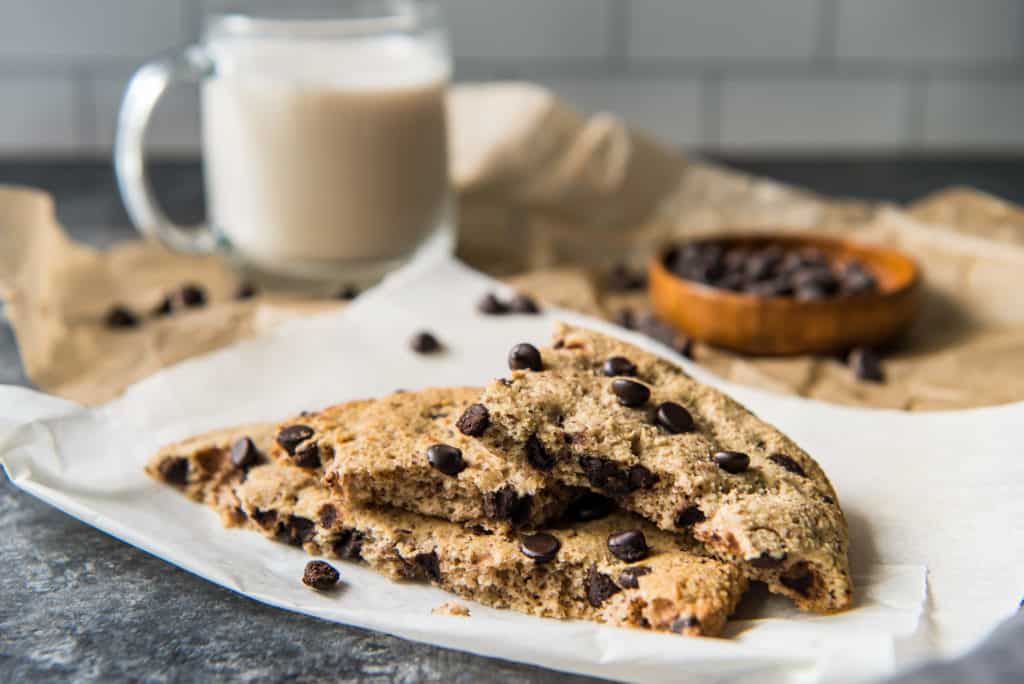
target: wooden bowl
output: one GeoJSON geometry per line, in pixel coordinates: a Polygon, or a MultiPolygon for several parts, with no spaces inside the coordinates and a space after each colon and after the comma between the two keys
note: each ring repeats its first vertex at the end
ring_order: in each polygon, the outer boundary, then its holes
{"type": "Polygon", "coordinates": [[[818,248],[833,262],[858,259],[873,272],[878,282],[878,290],[869,293],[804,301],[789,297],[761,297],[714,287],[678,277],[665,266],[671,248],[665,249],[651,259],[648,270],[649,295],[657,315],[687,335],[710,344],[750,354],[771,355],[836,352],[859,346],[879,347],[908,327],[919,307],[921,286],[919,269],[913,260],[897,250],[850,240],[814,235],[751,235],[700,238],[700,242],[717,242],[726,247],[752,248],[777,245],[788,251],[804,248],[818,248]]]}

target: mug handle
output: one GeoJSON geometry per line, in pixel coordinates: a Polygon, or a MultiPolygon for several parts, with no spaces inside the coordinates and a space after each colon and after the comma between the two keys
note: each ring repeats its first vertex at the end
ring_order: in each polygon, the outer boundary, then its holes
{"type": "Polygon", "coordinates": [[[136,71],[129,82],[119,111],[114,150],[114,162],[116,178],[126,210],[137,229],[145,236],[156,239],[173,249],[184,252],[207,253],[212,252],[217,241],[208,226],[185,227],[174,223],[159,207],[146,171],[144,145],[145,135],[155,106],[171,85],[178,83],[197,84],[212,73],[212,63],[202,46],[190,46],[178,54],[147,63],[136,71]]]}

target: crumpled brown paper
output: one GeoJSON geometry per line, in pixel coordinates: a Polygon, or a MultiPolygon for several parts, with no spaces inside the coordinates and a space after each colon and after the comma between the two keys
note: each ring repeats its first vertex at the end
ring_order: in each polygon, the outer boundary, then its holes
{"type": "MultiPolygon", "coordinates": [[[[586,119],[540,88],[522,83],[455,87],[449,101],[453,182],[458,192],[460,219],[459,255],[471,264],[549,302],[597,315],[613,316],[624,305],[641,309],[647,304],[643,295],[611,292],[604,287],[607,265],[625,260],[639,266],[657,245],[669,240],[718,231],[783,230],[852,231],[864,239],[896,245],[916,256],[924,268],[928,291],[923,312],[902,344],[886,355],[886,384],[858,383],[838,360],[812,357],[750,358],[697,344],[695,359],[726,378],[761,387],[848,404],[916,410],[981,406],[1024,399],[1024,307],[1016,297],[1024,284],[1024,210],[972,190],[954,189],[926,198],[905,211],[893,206],[833,200],[688,158],[606,114],[586,119]]],[[[161,367],[278,326],[292,317],[339,306],[341,302],[268,295],[245,301],[232,300],[238,277],[218,258],[173,254],[157,244],[133,241],[103,252],[70,241],[56,222],[49,197],[26,189],[0,188],[0,287],[29,378],[44,390],[85,403],[101,403],[161,367]],[[210,306],[148,321],[136,330],[112,331],[103,326],[103,316],[114,301],[149,312],[167,291],[194,280],[210,291],[210,306]]]]}

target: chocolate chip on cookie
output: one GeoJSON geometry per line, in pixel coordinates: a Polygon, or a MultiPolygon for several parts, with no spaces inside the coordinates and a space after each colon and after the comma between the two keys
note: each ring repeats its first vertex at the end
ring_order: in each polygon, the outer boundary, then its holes
{"type": "Polygon", "coordinates": [[[179,293],[180,300],[184,306],[190,308],[201,307],[205,305],[207,301],[207,297],[205,289],[201,286],[193,283],[187,283],[180,288],[179,293]]]}
{"type": "Polygon", "coordinates": [[[587,571],[584,580],[586,591],[587,599],[590,605],[596,608],[601,606],[607,599],[621,590],[608,575],[599,572],[593,564],[587,571]]]}
{"type": "Polygon", "coordinates": [[[260,460],[261,454],[250,437],[242,437],[234,442],[231,447],[230,454],[231,461],[233,465],[239,468],[246,469],[256,464],[260,460]]]}
{"type": "Polygon", "coordinates": [[[534,434],[529,437],[525,444],[525,451],[527,460],[531,466],[539,470],[544,471],[550,470],[555,465],[555,457],[547,451],[538,437],[534,434]]]}
{"type": "Polygon", "coordinates": [[[689,527],[697,523],[704,521],[706,517],[702,510],[696,505],[692,505],[682,509],[675,514],[674,522],[675,527],[680,529],[689,527]]]}
{"type": "Polygon", "coordinates": [[[746,559],[747,562],[754,567],[761,569],[773,569],[781,566],[786,559],[786,554],[782,552],[781,556],[775,556],[766,551],[755,557],[746,559]]]}
{"type": "Polygon", "coordinates": [[[521,522],[528,517],[532,499],[529,495],[519,496],[511,485],[507,485],[493,492],[488,492],[483,495],[482,504],[484,514],[487,518],[495,520],[508,520],[514,522],[521,522]]]}
{"type": "Polygon", "coordinates": [[[520,549],[522,553],[533,560],[538,563],[545,563],[554,559],[558,552],[561,546],[560,541],[554,536],[548,533],[541,532],[522,536],[520,540],[520,549]]]}
{"type": "Polygon", "coordinates": [[[612,377],[617,376],[635,376],[637,372],[637,366],[627,358],[620,356],[614,356],[607,359],[602,366],[602,373],[606,376],[612,377]]]}
{"type": "Polygon", "coordinates": [[[680,634],[689,628],[696,628],[700,626],[700,620],[694,616],[679,616],[673,620],[670,626],[671,631],[680,634]]]}
{"type": "Polygon", "coordinates": [[[323,561],[315,560],[307,563],[302,579],[302,582],[308,586],[319,591],[326,591],[335,587],[340,578],[338,571],[333,566],[323,561]]]}
{"type": "Polygon", "coordinates": [[[479,403],[475,403],[468,407],[456,423],[456,427],[464,434],[468,436],[477,437],[481,436],[486,430],[490,423],[490,417],[487,407],[479,403]]]}
{"type": "Polygon", "coordinates": [[[319,444],[314,441],[294,449],[293,460],[298,467],[310,469],[321,467],[321,452],[319,444]]]}
{"type": "Polygon", "coordinates": [[[638,407],[646,403],[650,396],[650,391],[648,387],[636,381],[624,379],[617,379],[612,381],[611,387],[613,392],[617,397],[620,404],[629,407],[638,407]]]}
{"type": "Polygon", "coordinates": [[[607,517],[612,511],[614,507],[614,503],[609,499],[594,492],[587,491],[572,503],[568,510],[568,518],[578,521],[584,522],[601,519],[607,517]]]}
{"type": "Polygon", "coordinates": [[[675,434],[689,432],[694,429],[694,420],[688,410],[679,404],[672,402],[664,402],[658,405],[655,414],[655,422],[669,432],[675,434]]]}
{"type": "Polygon", "coordinates": [[[315,533],[315,522],[309,519],[291,514],[288,518],[280,523],[277,534],[280,540],[295,546],[300,546],[304,543],[310,541],[313,537],[315,533]]]}
{"type": "Polygon", "coordinates": [[[641,560],[649,555],[649,549],[643,532],[639,529],[633,529],[611,534],[607,539],[607,546],[612,555],[625,562],[630,563],[641,560]]]}
{"type": "Polygon", "coordinates": [[[542,360],[539,350],[533,345],[526,343],[521,343],[514,346],[510,351],[508,357],[508,365],[511,370],[525,370],[540,371],[542,368],[542,360]]]}
{"type": "Polygon", "coordinates": [[[317,515],[320,526],[328,529],[333,526],[338,517],[338,513],[337,509],[333,504],[327,503],[320,508],[317,515]]]}
{"type": "Polygon", "coordinates": [[[460,449],[446,444],[434,444],[426,450],[427,460],[432,467],[444,474],[450,476],[456,476],[467,467],[460,449]]]}
{"type": "Polygon", "coordinates": [[[303,442],[313,436],[314,432],[313,428],[307,425],[296,424],[287,426],[281,429],[276,438],[277,443],[288,453],[294,456],[296,448],[303,442]]]}
{"type": "Polygon", "coordinates": [[[161,477],[169,484],[181,486],[185,485],[187,481],[189,469],[189,464],[187,458],[177,457],[172,457],[163,460],[158,467],[161,477]]]}
{"type": "Polygon", "coordinates": [[[620,573],[618,579],[620,586],[624,588],[639,588],[638,577],[651,573],[651,568],[647,566],[632,566],[623,569],[620,573]]]}
{"type": "Polygon", "coordinates": [[[749,456],[743,453],[734,451],[721,451],[714,454],[712,458],[717,465],[722,469],[732,474],[737,474],[746,470],[749,465],[749,456]]]}
{"type": "Polygon", "coordinates": [[[630,490],[628,474],[618,466],[616,462],[596,456],[582,455],[577,459],[580,467],[592,486],[596,488],[605,490],[614,495],[626,495],[630,490]]]}
{"type": "Polygon", "coordinates": [[[434,581],[441,581],[441,574],[439,560],[436,552],[418,553],[414,558],[415,565],[419,566],[427,577],[434,581]]]}
{"type": "Polygon", "coordinates": [[[429,332],[425,331],[421,331],[414,335],[410,341],[410,345],[413,351],[422,354],[429,354],[437,352],[441,349],[441,345],[437,338],[429,332]]]}
{"type": "Polygon", "coordinates": [[[642,465],[637,464],[630,467],[627,474],[628,487],[632,491],[640,489],[648,489],[658,482],[658,476],[642,465]]]}
{"type": "Polygon", "coordinates": [[[362,532],[352,529],[344,529],[335,540],[332,545],[333,552],[340,558],[347,560],[362,560],[361,554],[362,547],[365,536],[362,532]]]}
{"type": "Polygon", "coordinates": [[[537,314],[540,310],[534,299],[523,293],[519,293],[509,301],[508,306],[509,311],[513,313],[524,314],[537,314]]]}
{"type": "Polygon", "coordinates": [[[807,477],[806,473],[800,464],[790,457],[784,454],[778,453],[774,453],[767,458],[789,472],[803,477],[807,477]]]}
{"type": "Polygon", "coordinates": [[[139,323],[138,317],[132,310],[125,306],[121,305],[115,305],[109,310],[104,319],[106,326],[112,329],[123,329],[136,327],[139,323]]]}

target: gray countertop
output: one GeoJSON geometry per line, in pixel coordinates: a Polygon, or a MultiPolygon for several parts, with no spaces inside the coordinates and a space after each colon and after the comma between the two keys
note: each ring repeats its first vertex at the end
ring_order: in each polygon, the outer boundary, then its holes
{"type": "MultiPolygon", "coordinates": [[[[0,476],[0,665],[0,682],[72,680],[133,681],[281,680],[302,681],[337,680],[367,682],[513,682],[598,681],[424,645],[266,607],[211,584],[95,530],[16,490],[4,476],[0,476]]],[[[730,160],[739,167],[831,193],[904,201],[951,184],[974,185],[1024,204],[1024,160],[760,161],[730,160]]],[[[109,165],[89,162],[0,163],[0,182],[44,187],[56,196],[59,217],[75,238],[100,246],[133,236],[116,193],[109,165]]],[[[933,666],[900,680],[908,683],[976,681],[1001,682],[1024,681],[1024,657],[1017,646],[1024,638],[1024,619],[1017,618],[1000,629],[972,659],[949,666],[933,666]]],[[[181,162],[156,165],[155,182],[170,213],[178,220],[194,222],[202,217],[202,182],[196,163],[181,162]]],[[[10,327],[0,319],[0,384],[28,385],[10,327]]]]}

